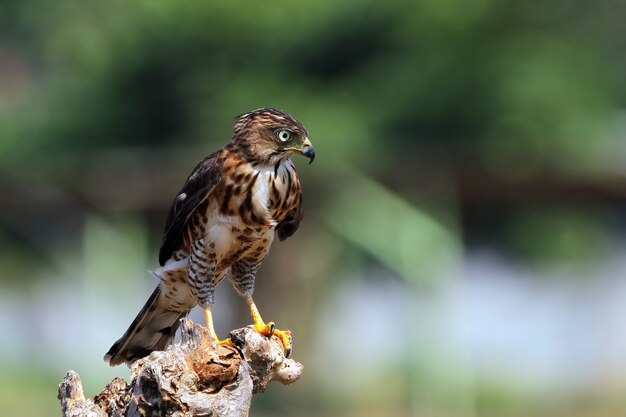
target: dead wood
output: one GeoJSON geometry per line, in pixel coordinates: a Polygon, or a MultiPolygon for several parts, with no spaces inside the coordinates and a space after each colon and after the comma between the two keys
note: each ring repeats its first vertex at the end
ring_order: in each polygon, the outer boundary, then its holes
{"type": "Polygon", "coordinates": [[[128,384],[123,378],[116,378],[107,385],[102,392],[90,399],[85,399],[79,374],[69,371],[58,387],[64,417],[149,417],[164,416],[189,417],[193,416],[236,417],[248,416],[252,395],[263,392],[271,381],[279,381],[286,385],[299,380],[304,367],[292,359],[285,358],[282,345],[276,337],[270,339],[257,333],[250,327],[234,330],[229,335],[237,347],[217,346],[210,342],[205,328],[185,318],[181,324],[181,342],[172,345],[165,351],[157,351],[131,365],[131,380],[128,384]]]}

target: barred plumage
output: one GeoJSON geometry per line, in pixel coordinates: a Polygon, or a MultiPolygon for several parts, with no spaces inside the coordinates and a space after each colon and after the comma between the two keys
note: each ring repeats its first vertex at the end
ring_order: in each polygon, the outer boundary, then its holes
{"type": "Polygon", "coordinates": [[[289,158],[295,153],[300,153],[313,160],[315,153],[304,126],[287,113],[267,107],[240,115],[234,127],[234,136],[228,145],[201,161],[195,168],[174,200],[166,221],[159,257],[161,267],[154,272],[160,282],[152,297],[120,340],[115,343],[104,358],[112,365],[133,361],[167,345],[175,333],[180,317],[198,303],[204,308],[210,332],[217,339],[212,328],[210,309],[214,301],[214,289],[229,274],[235,288],[248,302],[258,332],[278,333],[287,350],[291,349],[290,332],[274,330],[273,325],[265,325],[252,301],[256,273],[268,252],[276,232],[281,241],[295,233],[302,218],[302,193],[295,167],[289,158]]]}

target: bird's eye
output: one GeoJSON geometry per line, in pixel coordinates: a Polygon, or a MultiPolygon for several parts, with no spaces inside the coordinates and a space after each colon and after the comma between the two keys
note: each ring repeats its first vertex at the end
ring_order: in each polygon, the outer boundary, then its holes
{"type": "Polygon", "coordinates": [[[283,142],[287,142],[291,137],[291,132],[287,130],[283,129],[283,130],[278,131],[277,134],[278,139],[283,142]]]}

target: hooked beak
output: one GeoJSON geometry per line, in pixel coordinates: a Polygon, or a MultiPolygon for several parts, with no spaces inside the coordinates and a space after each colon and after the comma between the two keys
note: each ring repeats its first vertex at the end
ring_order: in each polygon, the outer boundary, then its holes
{"type": "Polygon", "coordinates": [[[315,149],[308,137],[304,140],[302,148],[300,151],[301,154],[306,157],[310,159],[310,160],[309,164],[313,163],[313,161],[315,158],[315,149]]]}

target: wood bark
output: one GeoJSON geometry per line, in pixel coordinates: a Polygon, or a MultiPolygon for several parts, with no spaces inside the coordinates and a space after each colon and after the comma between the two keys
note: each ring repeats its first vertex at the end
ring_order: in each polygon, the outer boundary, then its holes
{"type": "Polygon", "coordinates": [[[131,381],[127,382],[121,377],[115,378],[96,397],[85,399],[80,377],[75,371],[69,371],[59,386],[59,395],[64,417],[151,417],[162,416],[189,417],[193,416],[236,417],[248,416],[253,394],[264,392],[269,382],[276,381],[288,384],[298,381],[304,367],[293,359],[285,358],[282,344],[276,337],[268,338],[256,332],[250,327],[234,330],[229,334],[236,347],[216,345],[210,339],[205,328],[184,318],[181,324],[181,342],[172,345],[165,351],[157,351],[131,365],[131,381]]]}

